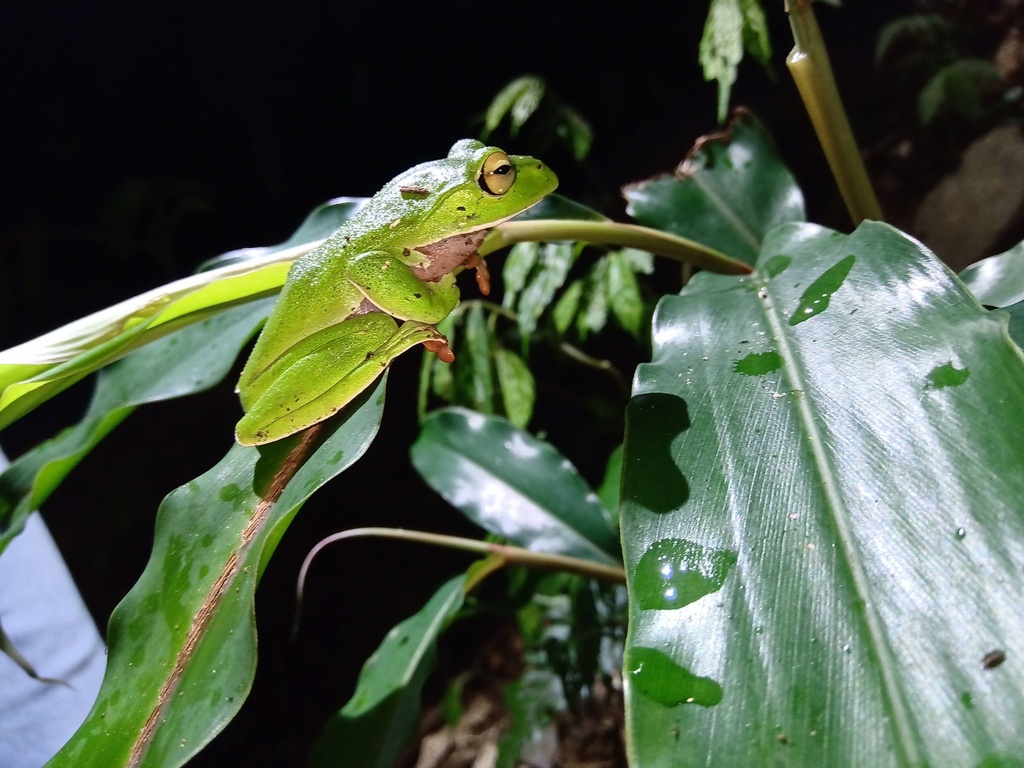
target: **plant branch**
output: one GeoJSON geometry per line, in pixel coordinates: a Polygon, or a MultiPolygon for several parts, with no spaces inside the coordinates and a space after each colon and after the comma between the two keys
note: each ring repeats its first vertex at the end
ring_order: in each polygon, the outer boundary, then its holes
{"type": "Polygon", "coordinates": [[[481,257],[517,242],[538,241],[579,241],[588,243],[636,248],[712,271],[727,274],[749,274],[753,268],[743,262],[694,241],[647,227],[610,221],[598,221],[549,219],[545,220],[513,221],[505,222],[492,229],[479,249],[481,257]]]}
{"type": "Polygon", "coordinates": [[[786,62],[810,117],[842,197],[855,225],[866,219],[883,220],[882,211],[871,185],[838,92],[824,42],[812,9],[812,0],[786,0],[795,45],[786,62]]]}
{"type": "Polygon", "coordinates": [[[307,575],[313,560],[325,547],[342,540],[361,537],[375,537],[399,539],[472,552],[497,558],[504,565],[519,565],[539,569],[565,571],[599,579],[625,583],[625,573],[623,569],[569,556],[532,551],[523,548],[454,536],[402,529],[378,527],[366,527],[341,531],[331,535],[318,542],[309,552],[303,562],[297,579],[296,596],[297,607],[293,627],[293,635],[297,632],[307,575]]]}
{"type": "Polygon", "coordinates": [[[562,352],[573,359],[583,364],[607,373],[623,394],[628,398],[631,392],[630,387],[617,367],[609,360],[590,356],[575,346],[563,341],[559,345],[562,352]]]}

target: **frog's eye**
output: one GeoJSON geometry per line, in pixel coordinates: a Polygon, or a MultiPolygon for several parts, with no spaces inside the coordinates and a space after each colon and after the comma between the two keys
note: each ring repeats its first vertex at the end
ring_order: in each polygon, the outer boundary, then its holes
{"type": "Polygon", "coordinates": [[[516,176],[516,169],[504,152],[496,151],[491,154],[485,159],[480,173],[479,184],[482,189],[489,194],[497,196],[506,194],[514,183],[516,176]]]}

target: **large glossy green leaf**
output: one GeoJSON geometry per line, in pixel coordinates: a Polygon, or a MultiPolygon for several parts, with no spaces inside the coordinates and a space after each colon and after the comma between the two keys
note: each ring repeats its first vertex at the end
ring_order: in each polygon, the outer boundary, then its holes
{"type": "Polygon", "coordinates": [[[92,401],[82,421],[20,457],[0,475],[0,553],[22,529],[29,514],[40,506],[79,462],[108,434],[140,405],[192,394],[214,386],[228,373],[240,349],[263,320],[273,304],[273,298],[241,306],[181,330],[133,353],[100,372],[92,401]]]}
{"type": "Polygon", "coordinates": [[[307,461],[299,467],[275,503],[262,501],[273,496],[273,479],[283,469],[299,435],[258,450],[234,445],[215,468],[167,496],[158,512],[153,552],[141,578],[112,614],[108,631],[109,659],[98,699],[82,727],[48,765],[57,767],[180,766],[199,750],[235,715],[250,690],[257,658],[253,599],[257,581],[278,541],[303,502],[326,481],[343,471],[361,456],[376,434],[383,406],[383,380],[338,420],[325,423],[328,434],[307,461]]]}
{"type": "Polygon", "coordinates": [[[463,605],[465,575],[460,575],[445,583],[418,613],[394,627],[363,666],[353,698],[328,722],[314,749],[310,764],[316,768],[391,768],[419,724],[422,687],[435,664],[437,639],[463,605]]]}
{"type": "Polygon", "coordinates": [[[741,113],[731,123],[728,131],[704,138],[673,176],[665,175],[623,187],[628,213],[640,223],[701,243],[750,264],[754,263],[766,233],[778,224],[805,220],[803,197],[788,169],[781,163],[770,138],[756,119],[748,113],[741,113]]]}
{"type": "Polygon", "coordinates": [[[216,267],[160,287],[78,320],[28,342],[0,352],[0,430],[46,400],[89,374],[140,347],[185,326],[219,313],[236,304],[251,301],[277,292],[283,284],[292,261],[317,246],[358,207],[358,201],[338,198],[314,210],[293,236],[280,245],[234,251],[219,258],[216,267]]]}
{"type": "Polygon", "coordinates": [[[411,448],[412,463],[427,483],[476,524],[527,549],[573,556],[609,565],[618,564],[618,541],[607,510],[569,461],[552,446],[503,420],[459,408],[446,408],[430,414],[422,424],[420,436],[411,448]]]}
{"type": "Polygon", "coordinates": [[[866,222],[848,237],[811,225],[785,225],[768,234],[753,277],[736,278],[700,273],[679,296],[662,299],[654,323],[654,360],[639,369],[628,415],[621,522],[631,597],[630,633],[625,664],[628,737],[633,764],[646,768],[694,766],[1016,766],[1024,755],[1024,400],[1024,359],[1006,335],[1006,314],[987,312],[935,256],[887,225],[866,222]]]}
{"type": "Polygon", "coordinates": [[[960,277],[982,304],[995,307],[1006,307],[1024,301],[1024,240],[1009,250],[1001,254],[987,258],[969,266],[961,272],[960,277]]]}

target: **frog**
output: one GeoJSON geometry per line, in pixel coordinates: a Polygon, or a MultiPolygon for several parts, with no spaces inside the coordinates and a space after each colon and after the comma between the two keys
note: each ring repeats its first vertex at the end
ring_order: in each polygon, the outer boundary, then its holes
{"type": "Polygon", "coordinates": [[[293,263],[277,300],[243,368],[236,388],[244,413],[234,430],[238,444],[258,447],[303,431],[335,415],[377,380],[398,356],[420,344],[447,364],[455,357],[436,325],[453,311],[461,299],[455,276],[468,268],[474,270],[479,290],[486,296],[490,283],[486,265],[477,252],[489,230],[533,206],[557,188],[558,178],[544,163],[530,156],[506,154],[502,149],[469,138],[456,142],[445,158],[419,164],[391,180],[325,241],[293,263]]]}

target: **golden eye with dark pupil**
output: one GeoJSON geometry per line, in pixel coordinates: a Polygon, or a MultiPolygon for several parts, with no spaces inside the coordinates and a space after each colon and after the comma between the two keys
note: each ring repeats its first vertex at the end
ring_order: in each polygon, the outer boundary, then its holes
{"type": "Polygon", "coordinates": [[[497,151],[492,153],[485,159],[480,173],[479,182],[481,189],[492,195],[499,196],[507,193],[514,183],[516,176],[516,169],[504,152],[497,151]]]}

